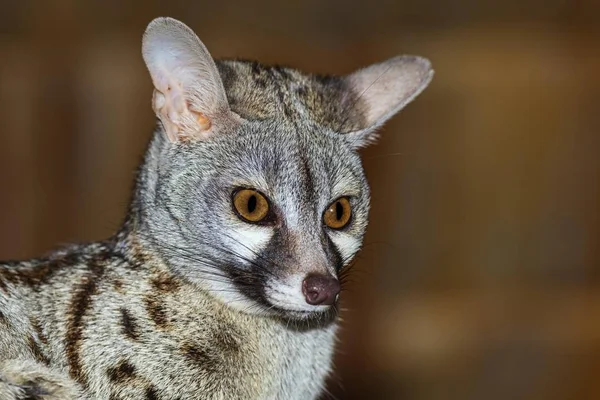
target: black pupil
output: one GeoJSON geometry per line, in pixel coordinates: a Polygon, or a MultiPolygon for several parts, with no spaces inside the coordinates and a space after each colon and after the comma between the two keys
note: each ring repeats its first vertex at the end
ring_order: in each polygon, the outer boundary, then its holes
{"type": "Polygon", "coordinates": [[[247,208],[249,213],[254,213],[255,209],[256,211],[257,203],[257,199],[255,195],[252,195],[248,200],[247,208]]]}
{"type": "Polygon", "coordinates": [[[344,212],[344,209],[341,203],[341,202],[338,201],[336,204],[335,208],[336,214],[336,218],[337,220],[341,220],[344,212]]]}

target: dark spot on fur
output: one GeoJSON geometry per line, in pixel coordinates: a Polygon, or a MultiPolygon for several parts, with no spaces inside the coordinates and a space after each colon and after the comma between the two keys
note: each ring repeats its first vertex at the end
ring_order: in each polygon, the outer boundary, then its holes
{"type": "Polygon", "coordinates": [[[28,340],[28,344],[30,349],[36,360],[46,365],[50,365],[50,360],[44,355],[40,348],[38,344],[32,336],[29,336],[28,340]]]}
{"type": "Polygon", "coordinates": [[[0,324],[7,325],[9,325],[9,322],[7,318],[2,311],[1,309],[0,311],[0,324]]]}
{"type": "Polygon", "coordinates": [[[298,86],[296,89],[296,93],[301,97],[306,97],[307,93],[307,90],[305,86],[298,86]]]}
{"type": "Polygon", "coordinates": [[[254,61],[251,61],[250,63],[253,76],[254,75],[260,75],[261,73],[261,66],[258,62],[254,61]]]}
{"type": "Polygon", "coordinates": [[[135,320],[124,307],[120,309],[121,315],[121,321],[124,334],[129,338],[133,340],[139,340],[139,329],[135,320]]]}
{"type": "Polygon", "coordinates": [[[204,371],[210,374],[215,374],[219,373],[219,369],[220,359],[217,355],[213,354],[210,349],[205,349],[198,346],[192,343],[184,343],[181,348],[181,350],[186,358],[197,366],[204,371]]]}
{"type": "Polygon", "coordinates": [[[304,184],[305,190],[304,192],[306,197],[304,200],[305,204],[316,204],[316,198],[315,189],[316,187],[308,160],[306,156],[301,156],[301,169],[300,178],[304,184]]]}
{"type": "Polygon", "coordinates": [[[319,125],[340,133],[346,133],[366,128],[366,103],[362,97],[362,93],[357,93],[344,77],[329,75],[308,75],[287,67],[262,65],[256,62],[243,60],[226,61],[218,60],[217,64],[228,98],[235,106],[233,110],[246,119],[253,120],[269,118],[288,118],[294,121],[309,118],[319,125]],[[302,102],[308,115],[299,115],[296,103],[297,99],[302,102]]]}
{"type": "Polygon", "coordinates": [[[150,262],[151,258],[145,251],[142,245],[139,241],[134,238],[129,244],[130,252],[131,257],[127,257],[128,262],[133,269],[139,269],[143,267],[150,262]]]}
{"type": "Polygon", "coordinates": [[[264,71],[261,67],[261,65],[257,62],[252,62],[251,65],[252,74],[252,78],[256,85],[257,86],[262,89],[266,88],[268,84],[267,78],[265,74],[262,72],[264,71]]]}
{"type": "Polygon", "coordinates": [[[102,262],[88,265],[90,272],[88,275],[82,277],[79,283],[74,286],[73,293],[67,316],[66,349],[66,354],[70,375],[76,380],[85,386],[87,380],[80,362],[80,349],[84,326],[84,317],[87,311],[91,306],[93,296],[97,293],[98,282],[101,278],[104,272],[103,263],[105,260],[96,260],[102,262]]]}
{"type": "Polygon", "coordinates": [[[144,300],[148,314],[153,321],[158,327],[163,328],[167,328],[169,324],[169,321],[165,307],[161,300],[159,296],[153,295],[147,295],[144,300]]]}
{"type": "Polygon", "coordinates": [[[18,400],[44,400],[49,393],[41,388],[38,384],[32,381],[28,381],[23,384],[19,385],[23,391],[23,397],[19,397],[18,400]]]}
{"type": "Polygon", "coordinates": [[[127,361],[124,360],[114,367],[112,367],[107,370],[107,374],[112,383],[122,383],[130,380],[135,377],[135,373],[136,371],[134,366],[127,361]]]}
{"type": "Polygon", "coordinates": [[[158,392],[156,388],[154,386],[150,385],[146,390],[146,399],[149,400],[159,400],[158,392]]]}
{"type": "Polygon", "coordinates": [[[55,272],[64,266],[69,265],[72,258],[72,256],[66,256],[61,258],[52,259],[42,263],[34,265],[18,265],[8,269],[0,270],[0,277],[2,282],[2,287],[6,289],[6,282],[12,283],[14,285],[24,285],[37,289],[39,286],[48,282],[55,272]]]}
{"type": "Polygon", "coordinates": [[[161,271],[152,278],[150,282],[153,287],[160,292],[165,293],[173,292],[178,290],[180,286],[180,282],[171,275],[169,273],[161,271]]]}
{"type": "Polygon", "coordinates": [[[289,70],[290,69],[281,65],[275,65],[271,68],[276,71],[282,79],[282,81],[293,81],[294,79],[289,70]]]}
{"type": "Polygon", "coordinates": [[[259,88],[263,88],[263,89],[267,87],[267,79],[263,77],[259,76],[257,76],[254,81],[259,88]]]}
{"type": "Polygon", "coordinates": [[[221,327],[213,336],[213,342],[214,346],[218,348],[223,354],[234,354],[239,353],[240,349],[240,344],[231,332],[235,332],[234,328],[225,326],[227,327],[221,327]]]}
{"type": "Polygon", "coordinates": [[[56,253],[49,258],[38,260],[32,263],[15,263],[7,264],[11,268],[0,268],[0,279],[5,287],[7,282],[17,285],[22,285],[30,287],[37,292],[40,286],[47,284],[58,271],[78,265],[88,263],[91,268],[100,264],[110,257],[107,249],[103,249],[89,258],[86,254],[75,251],[56,253]]]}
{"type": "Polygon", "coordinates": [[[4,292],[8,292],[8,290],[2,270],[1,268],[0,271],[0,290],[4,292]]]}
{"type": "Polygon", "coordinates": [[[124,293],[123,286],[123,282],[119,279],[114,279],[113,284],[114,289],[118,292],[120,293],[124,293]]]}

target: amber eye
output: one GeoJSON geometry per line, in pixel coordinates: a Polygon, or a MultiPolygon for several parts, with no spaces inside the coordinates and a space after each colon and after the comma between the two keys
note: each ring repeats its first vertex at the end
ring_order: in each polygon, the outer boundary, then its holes
{"type": "Polygon", "coordinates": [[[325,224],[329,227],[333,229],[341,229],[345,227],[349,222],[352,214],[349,200],[345,197],[342,197],[330,204],[326,210],[323,218],[325,224]]]}
{"type": "Polygon", "coordinates": [[[234,193],[233,198],[233,206],[239,217],[246,222],[257,223],[265,219],[269,213],[269,204],[266,198],[258,191],[250,189],[241,189],[234,193]]]}

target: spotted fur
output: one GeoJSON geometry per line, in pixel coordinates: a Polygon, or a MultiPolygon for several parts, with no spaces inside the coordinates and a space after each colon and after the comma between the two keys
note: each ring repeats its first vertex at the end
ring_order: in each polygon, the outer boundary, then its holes
{"type": "Polygon", "coordinates": [[[151,23],[144,38],[144,55],[156,89],[154,103],[159,121],[140,170],[127,217],[118,232],[107,241],[72,246],[36,260],[0,263],[0,400],[103,399],[311,399],[319,396],[331,367],[337,316],[337,305],[309,305],[302,296],[302,279],[312,272],[338,277],[359,249],[368,220],[369,190],[356,149],[371,140],[374,130],[421,91],[432,77],[428,61],[414,57],[397,58],[344,77],[307,75],[290,68],[263,65],[248,61],[213,61],[191,30],[173,19],[159,19],[151,23]],[[232,194],[239,186],[258,189],[268,197],[275,214],[271,224],[252,225],[239,219],[232,208],[232,194]],[[348,197],[352,205],[351,223],[342,230],[332,231],[321,222],[324,209],[340,196],[348,197]]]}

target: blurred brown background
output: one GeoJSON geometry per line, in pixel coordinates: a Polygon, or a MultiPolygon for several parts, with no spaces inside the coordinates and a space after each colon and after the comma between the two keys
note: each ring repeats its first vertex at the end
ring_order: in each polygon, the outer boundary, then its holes
{"type": "Polygon", "coordinates": [[[136,167],[155,122],[150,106],[151,83],[140,56],[140,38],[146,24],[155,16],[168,15],[181,19],[194,29],[216,57],[241,57],[292,65],[313,72],[345,73],[403,52],[429,56],[437,72],[431,87],[386,127],[380,144],[364,151],[365,166],[373,188],[373,210],[366,245],[344,301],[346,308],[336,372],[328,390],[338,399],[600,399],[600,337],[600,2],[596,0],[546,0],[464,1],[424,0],[316,1],[253,1],[233,3],[221,1],[0,1],[0,259],[29,257],[43,253],[61,243],[104,238],[114,231],[123,216],[136,167]]]}

